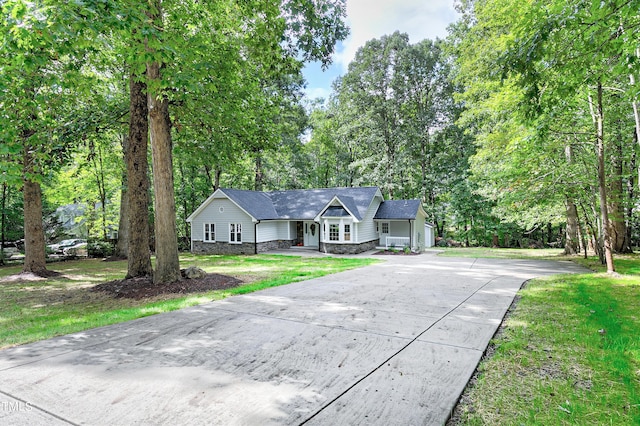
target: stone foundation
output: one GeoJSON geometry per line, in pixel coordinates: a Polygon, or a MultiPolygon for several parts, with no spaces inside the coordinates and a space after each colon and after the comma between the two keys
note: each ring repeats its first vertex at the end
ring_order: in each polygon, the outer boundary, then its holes
{"type": "Polygon", "coordinates": [[[320,243],[320,251],[325,253],[338,254],[356,254],[364,252],[375,249],[379,240],[377,240],[367,242],[358,244],[340,244],[324,243],[320,243]]]}
{"type": "MultiPolygon", "coordinates": [[[[256,245],[252,243],[230,244],[226,242],[212,242],[192,241],[192,252],[198,254],[227,254],[232,255],[251,254],[255,254],[256,249],[256,245]]],[[[271,250],[288,249],[292,246],[293,241],[289,240],[273,240],[275,241],[262,242],[257,244],[257,249],[258,253],[266,252],[271,250]]]]}
{"type": "Polygon", "coordinates": [[[271,241],[258,243],[258,252],[260,253],[275,250],[290,249],[295,241],[289,240],[273,240],[271,241]]]}
{"type": "Polygon", "coordinates": [[[254,243],[230,244],[226,242],[212,242],[192,241],[192,252],[199,254],[228,254],[232,255],[249,254],[255,254],[255,247],[254,243]]]}

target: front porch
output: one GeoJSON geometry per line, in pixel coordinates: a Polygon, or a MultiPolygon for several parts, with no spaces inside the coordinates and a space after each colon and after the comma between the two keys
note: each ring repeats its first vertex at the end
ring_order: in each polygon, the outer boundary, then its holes
{"type": "Polygon", "coordinates": [[[421,251],[425,248],[424,241],[424,234],[417,229],[419,225],[413,220],[381,220],[377,222],[376,227],[379,238],[377,248],[381,250],[388,250],[392,249],[399,250],[403,250],[408,247],[412,251],[417,252],[421,251]]]}
{"type": "Polygon", "coordinates": [[[411,238],[402,236],[391,236],[389,235],[385,237],[380,239],[380,248],[388,249],[391,248],[398,248],[411,247],[411,238]]]}

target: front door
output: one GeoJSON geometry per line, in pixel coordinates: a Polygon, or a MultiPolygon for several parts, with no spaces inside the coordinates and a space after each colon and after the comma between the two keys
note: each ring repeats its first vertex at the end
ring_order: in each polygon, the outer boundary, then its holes
{"type": "Polygon", "coordinates": [[[304,221],[304,246],[318,246],[318,240],[319,226],[317,223],[310,221],[304,221]]]}
{"type": "Polygon", "coordinates": [[[379,224],[380,238],[380,245],[385,246],[387,242],[387,238],[390,234],[390,223],[388,222],[380,222],[379,224]]]}

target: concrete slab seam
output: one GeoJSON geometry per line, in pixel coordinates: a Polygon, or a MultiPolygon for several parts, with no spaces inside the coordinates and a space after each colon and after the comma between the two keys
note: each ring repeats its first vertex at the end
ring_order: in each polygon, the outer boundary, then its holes
{"type": "MultiPolygon", "coordinates": [[[[233,313],[243,315],[252,316],[283,321],[299,324],[308,325],[335,330],[340,330],[371,335],[388,337],[392,337],[395,339],[406,340],[410,338],[396,335],[373,332],[365,330],[361,330],[342,327],[326,325],[317,323],[309,322],[265,314],[251,312],[237,311],[229,309],[219,308],[213,308],[220,311],[233,313]]],[[[370,310],[373,312],[379,312],[375,310],[370,310]]],[[[379,311],[383,313],[388,311],[379,311]]],[[[424,318],[428,318],[425,315],[424,318]]]]}
{"type": "Polygon", "coordinates": [[[384,366],[415,342],[424,334],[462,305],[484,288],[495,280],[500,277],[496,276],[479,287],[457,305],[451,309],[417,335],[410,341],[396,352],[390,356],[368,373],[356,381],[340,394],[324,405],[308,418],[298,425],[301,426],[306,424],[334,403],[344,395],[384,366]]]}
{"type": "Polygon", "coordinates": [[[0,390],[0,394],[2,394],[19,402],[27,405],[32,408],[36,409],[43,413],[45,413],[57,419],[70,425],[76,426],[80,426],[80,425],[62,417],[45,409],[27,401],[6,392],[0,390]]]}
{"type": "MultiPolygon", "coordinates": [[[[84,347],[79,349],[69,350],[69,351],[58,353],[47,357],[43,357],[31,360],[4,368],[0,368],[0,372],[4,371],[8,371],[12,369],[24,366],[46,360],[66,355],[70,353],[75,352],[79,350],[84,350],[84,347]]],[[[0,389],[0,393],[2,392],[0,389]]]]}
{"type": "MultiPolygon", "coordinates": [[[[489,345],[487,345],[473,371],[467,380],[467,383],[456,400],[456,401],[445,421],[445,425],[450,420],[453,415],[455,408],[458,404],[462,395],[466,389],[470,380],[473,378],[477,371],[480,364],[485,357],[489,349],[489,345]]],[[[500,330],[508,314],[514,309],[517,304],[517,291],[511,303],[504,314],[500,323],[496,328],[489,341],[489,342],[496,337],[500,330]]],[[[528,283],[535,278],[531,278],[524,281],[519,288],[518,292],[525,288],[528,283]]]]}

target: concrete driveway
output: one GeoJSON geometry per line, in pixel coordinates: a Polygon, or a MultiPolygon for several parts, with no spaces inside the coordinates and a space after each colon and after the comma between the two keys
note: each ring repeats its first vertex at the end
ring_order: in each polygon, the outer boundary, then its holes
{"type": "Polygon", "coordinates": [[[568,262],[441,258],[431,255],[386,257],[381,264],[168,313],[0,351],[0,423],[16,425],[61,424],[121,425],[126,424],[183,424],[260,425],[273,424],[348,425],[358,424],[407,425],[443,424],[447,418],[521,285],[529,278],[551,274],[586,271],[568,262]]]}

